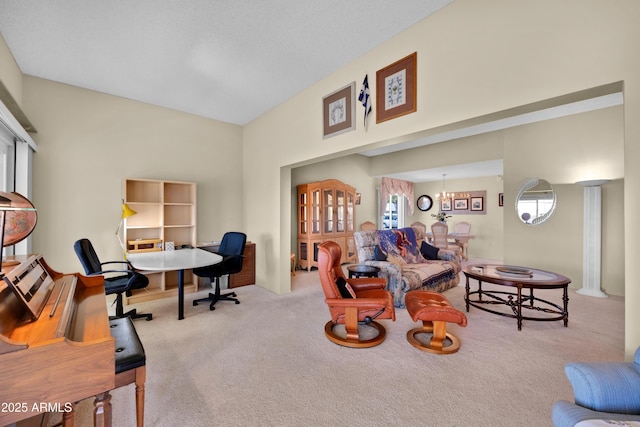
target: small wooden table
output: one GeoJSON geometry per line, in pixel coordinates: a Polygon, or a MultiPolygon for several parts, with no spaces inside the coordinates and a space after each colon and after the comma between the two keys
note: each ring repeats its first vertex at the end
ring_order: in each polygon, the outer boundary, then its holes
{"type": "Polygon", "coordinates": [[[372,277],[377,277],[380,270],[378,267],[361,264],[353,265],[347,267],[349,274],[349,278],[372,277]]]}
{"type": "Polygon", "coordinates": [[[463,272],[466,277],[466,287],[465,300],[467,313],[470,306],[496,314],[517,319],[518,330],[522,330],[522,320],[543,321],[550,321],[563,320],[565,328],[568,324],[568,285],[572,280],[560,274],[528,267],[510,266],[495,264],[474,264],[464,267],[463,272]],[[549,301],[533,296],[534,289],[562,289],[563,307],[549,301]],[[517,288],[517,292],[482,290],[482,281],[498,285],[517,288]],[[513,314],[490,309],[489,305],[506,305],[511,308],[513,314]],[[551,314],[551,316],[539,316],[535,317],[523,316],[523,308],[534,312],[551,314]],[[478,290],[470,291],[470,278],[478,280],[478,290]],[[523,295],[522,289],[529,289],[529,295],[523,295]],[[471,299],[471,295],[477,295],[477,299],[471,299]]]}

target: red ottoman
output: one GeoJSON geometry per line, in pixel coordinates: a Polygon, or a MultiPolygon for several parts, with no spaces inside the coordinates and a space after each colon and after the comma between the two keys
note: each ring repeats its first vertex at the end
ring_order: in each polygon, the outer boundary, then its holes
{"type": "Polygon", "coordinates": [[[414,321],[422,321],[424,325],[420,328],[416,328],[407,332],[407,340],[415,347],[421,350],[438,354],[449,354],[457,352],[460,346],[460,342],[457,337],[446,331],[446,326],[447,322],[456,323],[461,326],[466,326],[467,319],[464,313],[454,308],[444,296],[438,293],[422,290],[415,290],[407,293],[405,297],[405,303],[408,313],[414,321]],[[431,338],[428,345],[416,339],[416,335],[421,333],[430,334],[431,338]],[[448,345],[444,345],[447,338],[452,343],[448,345]]]}

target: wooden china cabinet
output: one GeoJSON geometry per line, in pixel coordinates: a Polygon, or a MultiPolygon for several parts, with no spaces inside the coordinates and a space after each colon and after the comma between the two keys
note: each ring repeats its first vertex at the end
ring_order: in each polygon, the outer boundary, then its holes
{"type": "Polygon", "coordinates": [[[302,184],[297,187],[298,257],[299,268],[310,270],[312,266],[317,266],[318,244],[329,240],[334,241],[341,247],[342,253],[341,263],[354,262],[356,258],[355,242],[353,237],[355,220],[355,188],[335,179],[331,179],[312,183],[302,184]]]}

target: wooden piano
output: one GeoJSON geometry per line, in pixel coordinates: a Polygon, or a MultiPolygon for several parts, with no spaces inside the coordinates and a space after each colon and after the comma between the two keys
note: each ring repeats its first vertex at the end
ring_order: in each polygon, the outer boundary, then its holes
{"type": "Polygon", "coordinates": [[[73,423],[73,408],[75,402],[113,389],[115,385],[115,341],[110,334],[103,277],[88,277],[77,274],[63,274],[50,269],[42,256],[29,256],[16,266],[4,268],[2,272],[4,276],[0,282],[0,406],[0,427],[46,412],[60,412],[68,414],[64,417],[65,425],[73,423]]]}

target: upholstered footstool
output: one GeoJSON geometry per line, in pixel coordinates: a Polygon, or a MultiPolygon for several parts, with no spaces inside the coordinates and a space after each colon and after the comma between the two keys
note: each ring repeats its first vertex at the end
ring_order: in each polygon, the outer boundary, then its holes
{"type": "Polygon", "coordinates": [[[464,313],[453,307],[447,299],[441,294],[424,290],[415,290],[407,293],[405,297],[405,303],[408,313],[414,321],[422,321],[424,325],[420,328],[415,328],[407,332],[407,340],[415,347],[421,350],[438,354],[449,354],[457,352],[460,346],[460,342],[458,338],[446,331],[446,325],[448,322],[457,324],[464,327],[467,323],[467,319],[464,313]],[[419,334],[430,334],[431,338],[428,344],[418,340],[415,336],[419,334]],[[446,340],[450,341],[450,344],[445,346],[446,340]]]}

